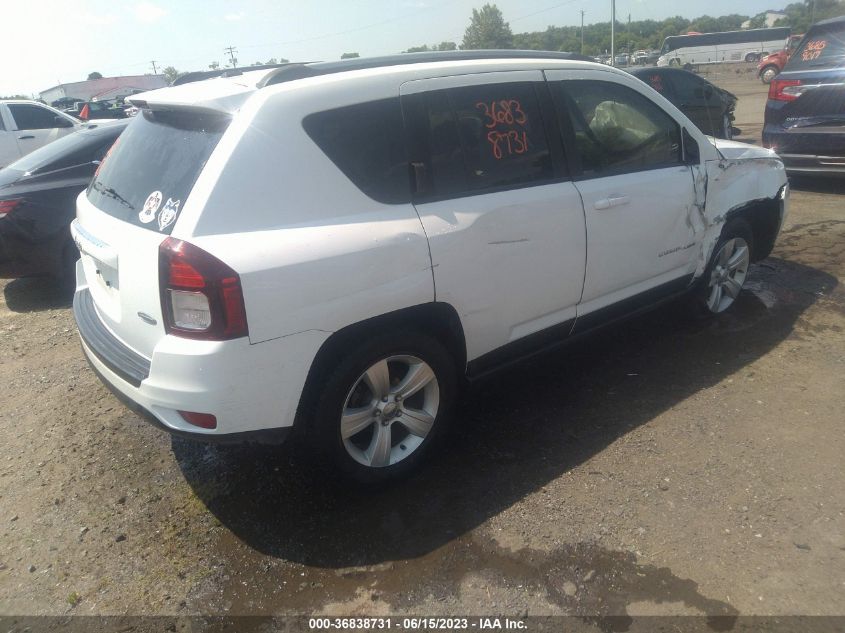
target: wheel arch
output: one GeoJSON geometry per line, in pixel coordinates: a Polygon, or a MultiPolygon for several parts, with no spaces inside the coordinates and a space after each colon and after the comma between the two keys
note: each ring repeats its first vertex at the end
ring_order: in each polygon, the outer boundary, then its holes
{"type": "Polygon", "coordinates": [[[781,199],[780,193],[773,198],[767,198],[750,201],[728,212],[725,217],[725,224],[736,218],[744,219],[751,226],[753,240],[752,261],[756,262],[766,258],[772,251],[781,226],[781,199]]]}
{"type": "Polygon", "coordinates": [[[380,315],[346,326],[335,332],[324,341],[314,358],[309,369],[301,396],[295,420],[295,426],[302,428],[306,425],[319,394],[320,380],[352,344],[369,335],[391,329],[416,329],[436,338],[444,344],[454,360],[456,371],[459,377],[465,376],[467,360],[466,343],[462,324],[459,316],[453,305],[443,302],[431,302],[401,309],[380,315]]]}

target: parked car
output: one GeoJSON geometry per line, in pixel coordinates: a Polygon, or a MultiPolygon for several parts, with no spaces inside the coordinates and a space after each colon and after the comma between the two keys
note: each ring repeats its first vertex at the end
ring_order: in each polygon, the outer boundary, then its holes
{"type": "Polygon", "coordinates": [[[296,65],[171,87],[130,98],[140,109],[83,196],[71,229],[81,253],[73,308],[86,357],[107,386],[165,430],[199,439],[235,441],[268,434],[277,439],[296,427],[338,467],[356,479],[380,481],[413,469],[444,434],[460,384],[626,315],[684,294],[709,315],[723,312],[738,298],[752,262],[769,255],[786,212],[788,188],[783,167],[771,150],[706,137],[677,108],[629,74],[564,54],[529,51],[456,51],[296,65]]]}
{"type": "Polygon", "coordinates": [[[33,151],[71,132],[78,125],[78,121],[54,108],[35,101],[19,100],[2,100],[0,104],[0,169],[33,151]]]}
{"type": "Polygon", "coordinates": [[[788,38],[786,46],[780,50],[768,55],[764,56],[757,65],[758,75],[762,82],[768,84],[776,76],[781,72],[789,57],[795,49],[804,35],[793,35],[788,38]]]}
{"type": "Polygon", "coordinates": [[[637,65],[642,65],[646,64],[648,59],[649,53],[645,49],[635,51],[632,56],[632,62],[637,65]]]}
{"type": "Polygon", "coordinates": [[[649,50],[645,63],[647,65],[655,65],[661,55],[661,50],[649,50]]]}
{"type": "Polygon", "coordinates": [[[669,100],[688,117],[700,130],[706,134],[725,139],[731,139],[733,135],[734,111],[738,98],[730,92],[718,87],[695,74],[687,70],[664,67],[632,69],[630,73],[656,90],[669,100]]]}
{"type": "Polygon", "coordinates": [[[609,65],[610,65],[610,61],[611,59],[610,55],[606,54],[602,54],[595,57],[594,58],[595,61],[602,64],[609,65]]]}
{"type": "Polygon", "coordinates": [[[10,278],[31,275],[49,275],[59,278],[73,278],[78,253],[71,238],[69,227],[75,216],[76,197],[88,186],[102,157],[127,125],[128,121],[94,123],[78,128],[66,136],[27,155],[0,171],[0,278],[10,278]]]}
{"type": "Polygon", "coordinates": [[[765,146],[776,150],[789,171],[796,172],[832,174],[845,174],[845,16],[821,21],[812,25],[780,74],[771,81],[766,105],[762,138],[765,146]]]}
{"type": "Polygon", "coordinates": [[[615,55],[614,61],[616,66],[628,66],[631,62],[631,56],[627,53],[619,53],[615,55]]]}
{"type": "Polygon", "coordinates": [[[64,111],[79,120],[113,119],[126,118],[126,114],[123,107],[115,102],[95,101],[80,101],[64,111]]]}

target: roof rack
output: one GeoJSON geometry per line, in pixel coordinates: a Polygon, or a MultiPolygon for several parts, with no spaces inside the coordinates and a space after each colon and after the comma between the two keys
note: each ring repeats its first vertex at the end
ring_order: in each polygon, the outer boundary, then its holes
{"type": "Polygon", "coordinates": [[[292,64],[270,64],[256,65],[238,68],[228,68],[205,71],[197,71],[189,72],[175,79],[170,85],[175,86],[204,80],[219,77],[230,77],[242,75],[245,72],[257,70],[261,70],[282,68],[292,64]]]}
{"type": "Polygon", "coordinates": [[[356,58],[338,61],[287,65],[268,75],[258,84],[258,88],[304,78],[351,71],[399,65],[448,61],[465,61],[491,59],[551,59],[595,62],[592,58],[575,53],[552,51],[520,50],[468,50],[406,53],[395,55],[364,58],[356,58]]]}

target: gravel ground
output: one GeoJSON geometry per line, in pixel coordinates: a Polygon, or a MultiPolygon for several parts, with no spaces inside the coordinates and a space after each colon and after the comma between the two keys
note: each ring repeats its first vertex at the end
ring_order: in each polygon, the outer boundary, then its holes
{"type": "MultiPolygon", "coordinates": [[[[844,614],[845,605],[845,477],[842,466],[845,395],[845,224],[842,183],[794,182],[791,215],[772,257],[754,267],[735,311],[708,322],[689,322],[672,305],[474,387],[461,401],[456,428],[444,451],[416,477],[392,488],[361,490],[324,477],[294,442],[282,447],[206,447],[167,437],[126,410],[93,376],[82,356],[67,298],[48,280],[28,279],[0,283],[0,436],[5,447],[0,462],[0,614],[490,614],[844,614]]],[[[758,139],[766,88],[750,77],[728,76],[719,81],[741,97],[736,124],[748,140],[758,139]]]]}

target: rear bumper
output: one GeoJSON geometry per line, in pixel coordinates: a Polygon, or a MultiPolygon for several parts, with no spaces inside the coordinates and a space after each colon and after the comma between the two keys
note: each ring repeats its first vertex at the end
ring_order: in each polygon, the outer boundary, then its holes
{"type": "Polygon", "coordinates": [[[165,335],[156,346],[151,359],[144,358],[129,348],[101,322],[86,287],[78,287],[74,302],[74,315],[77,320],[83,350],[91,366],[106,385],[134,410],[170,433],[212,441],[276,441],[293,426],[301,394],[311,362],[328,334],[321,332],[306,332],[252,345],[246,338],[222,342],[188,340],[165,335]],[[218,420],[215,430],[192,426],[178,412],[187,411],[212,414],[218,420]]]}
{"type": "Polygon", "coordinates": [[[783,162],[786,170],[791,173],[834,174],[845,175],[845,156],[828,156],[797,154],[778,154],[783,162]]]}

